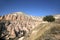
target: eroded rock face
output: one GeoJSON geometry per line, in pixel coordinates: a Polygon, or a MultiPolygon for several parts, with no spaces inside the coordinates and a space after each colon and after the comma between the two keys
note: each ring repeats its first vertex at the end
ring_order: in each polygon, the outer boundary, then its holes
{"type": "Polygon", "coordinates": [[[21,38],[22,37],[29,33],[30,31],[39,25],[41,21],[40,21],[40,19],[38,20],[35,17],[29,16],[22,13],[21,12],[17,12],[17,13],[9,14],[4,16],[2,16],[0,18],[1,21],[0,21],[0,27],[2,27],[2,26],[7,29],[4,29],[4,30],[1,35],[3,37],[4,36],[4,37],[7,40],[8,39],[8,40],[12,38],[16,38],[17,37],[21,38]],[[3,22],[4,24],[2,24],[3,22]],[[2,25],[1,24],[2,24],[2,25]],[[4,26],[3,25],[4,25],[4,26]],[[6,33],[7,33],[7,34],[6,33]],[[6,34],[6,35],[5,35],[6,34]]]}

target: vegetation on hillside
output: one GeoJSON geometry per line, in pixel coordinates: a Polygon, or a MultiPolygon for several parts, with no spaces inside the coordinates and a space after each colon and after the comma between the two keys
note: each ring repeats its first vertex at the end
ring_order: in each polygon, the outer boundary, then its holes
{"type": "Polygon", "coordinates": [[[47,16],[46,15],[43,19],[43,21],[46,21],[51,22],[55,21],[55,18],[51,15],[47,16]]]}
{"type": "Polygon", "coordinates": [[[60,40],[59,36],[60,38],[60,25],[57,25],[57,27],[55,26],[52,28],[48,30],[40,37],[35,40],[60,40]]]}

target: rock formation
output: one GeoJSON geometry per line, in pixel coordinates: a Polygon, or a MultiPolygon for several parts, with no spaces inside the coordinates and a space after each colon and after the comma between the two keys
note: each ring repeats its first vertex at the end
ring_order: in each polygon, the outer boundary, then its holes
{"type": "MultiPolygon", "coordinates": [[[[9,34],[5,36],[6,39],[12,38],[25,36],[27,34],[33,29],[36,27],[38,26],[36,25],[39,25],[42,20],[40,18],[39,21],[37,17],[30,16],[25,14],[21,12],[16,12],[14,13],[3,16],[0,17],[0,23],[2,23],[0,24],[4,23],[4,25],[6,29],[6,30],[8,33],[9,34]]],[[[2,34],[4,36],[5,34],[6,33],[2,34]]],[[[1,26],[2,26],[3,25],[1,25],[1,26]]]]}

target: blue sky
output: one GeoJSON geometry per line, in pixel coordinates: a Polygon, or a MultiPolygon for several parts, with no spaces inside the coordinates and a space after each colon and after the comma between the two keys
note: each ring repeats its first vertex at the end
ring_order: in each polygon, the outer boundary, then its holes
{"type": "Polygon", "coordinates": [[[43,16],[47,15],[60,14],[60,0],[0,0],[0,15],[4,15],[14,12],[23,12],[30,15],[37,16],[43,16]]]}

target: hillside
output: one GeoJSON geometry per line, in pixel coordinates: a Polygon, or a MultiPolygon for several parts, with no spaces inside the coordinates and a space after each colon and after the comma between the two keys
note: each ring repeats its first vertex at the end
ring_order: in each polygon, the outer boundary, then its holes
{"type": "Polygon", "coordinates": [[[34,28],[36,29],[33,29],[32,33],[30,35],[26,40],[59,40],[60,38],[60,24],[54,23],[43,23],[38,26],[36,27],[39,29],[34,28]],[[53,36],[53,37],[52,38],[52,36],[53,36]]]}
{"type": "MultiPolygon", "coordinates": [[[[45,36],[46,36],[48,35],[46,34],[51,35],[47,33],[50,33],[49,31],[53,28],[55,27],[60,28],[60,17],[59,19],[60,15],[53,16],[56,18],[55,22],[49,23],[50,22],[46,22],[42,20],[44,18],[42,17],[30,16],[26,14],[25,14],[22,12],[15,12],[7,15],[1,16],[0,17],[0,33],[1,31],[0,35],[0,39],[3,38],[6,40],[45,40],[45,36]],[[47,32],[47,31],[48,31],[48,32],[47,32]]],[[[60,38],[55,38],[58,40],[60,38]]],[[[49,40],[51,40],[50,38],[49,40]]],[[[59,31],[60,31],[60,30],[59,29],[59,31]]],[[[53,33],[53,35],[54,35],[54,34],[53,33]]],[[[59,35],[60,35],[60,34],[59,33],[59,35]]]]}

